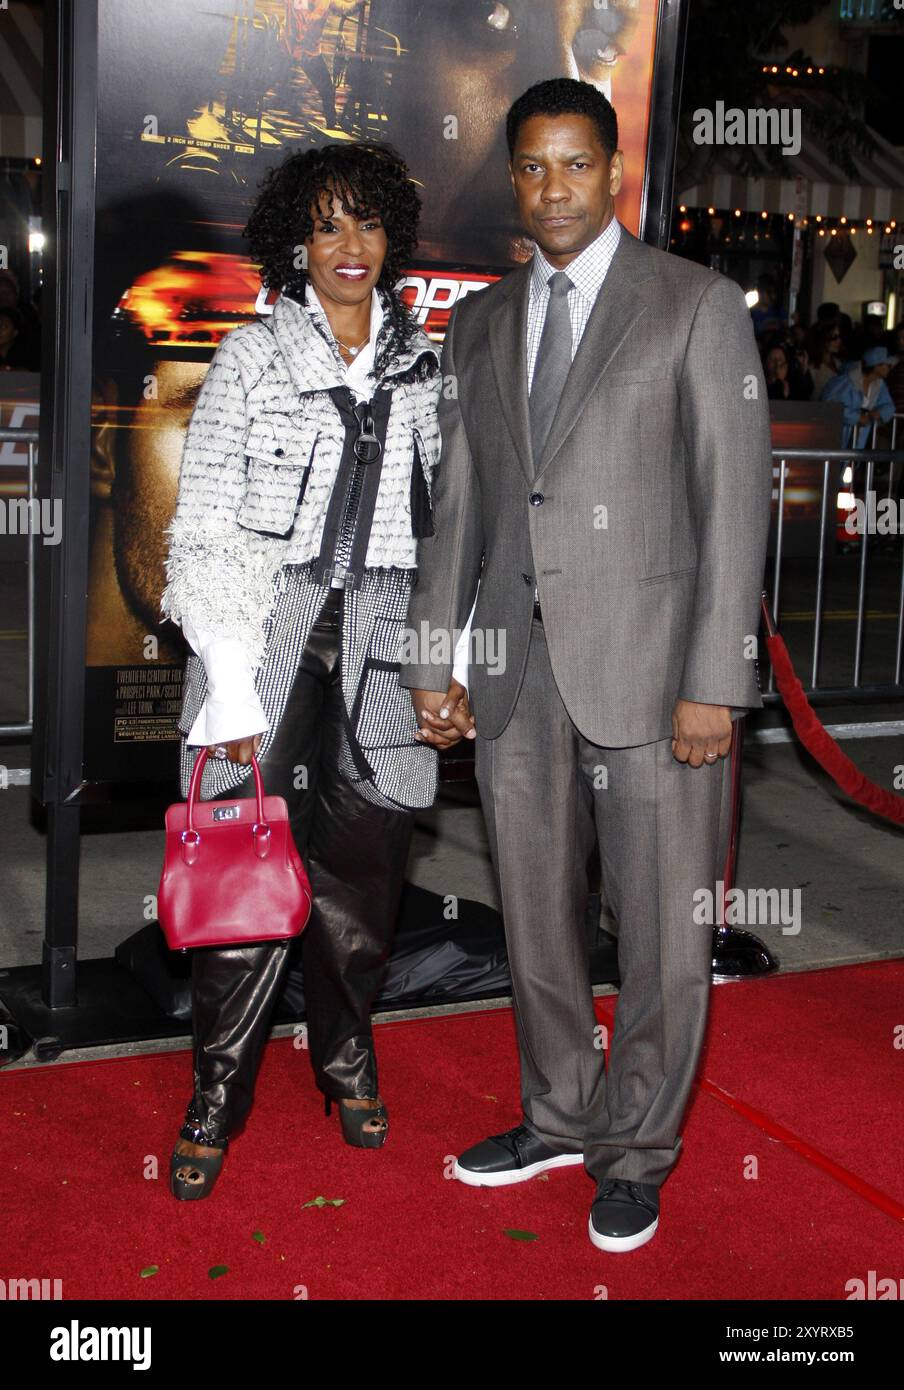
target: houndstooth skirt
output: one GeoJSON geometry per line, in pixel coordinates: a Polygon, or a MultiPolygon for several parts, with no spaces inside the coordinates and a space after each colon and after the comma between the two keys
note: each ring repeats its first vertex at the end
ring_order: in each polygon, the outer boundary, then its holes
{"type": "MultiPolygon", "coordinates": [[[[347,717],[340,758],[340,772],[366,800],[389,808],[424,809],[434,802],[438,780],[437,750],[415,740],[417,722],[409,690],[399,685],[400,651],[415,570],[396,568],[365,569],[360,588],[347,588],[344,595],[342,681],[347,717]]],[[[275,579],[273,607],[265,625],[265,651],[262,665],[255,671],[255,687],[269,724],[257,756],[263,757],[276,735],[307,639],[329,589],[313,581],[313,563],[283,566],[275,579]]],[[[183,699],[178,725],[181,736],[180,771],[182,795],[186,797],[197,749],[188,745],[186,736],[202,708],[207,692],[207,678],[202,659],[192,652],[186,662],[183,699]]],[[[223,794],[251,775],[251,767],[225,760],[208,759],[202,778],[200,796],[206,800],[223,794]]]]}

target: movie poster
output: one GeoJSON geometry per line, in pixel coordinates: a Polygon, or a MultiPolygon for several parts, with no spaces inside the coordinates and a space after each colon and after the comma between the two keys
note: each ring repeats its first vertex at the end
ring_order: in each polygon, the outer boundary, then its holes
{"type": "Polygon", "coordinates": [[[91,782],[173,777],[185,647],[178,628],[159,622],[159,598],[164,585],[165,528],[175,507],[183,435],[212,353],[224,334],[268,307],[241,235],[262,176],[292,148],[353,140],[389,141],[406,157],[424,202],[419,253],[406,281],[405,297],[425,329],[438,342],[456,299],[484,286],[532,253],[517,224],[506,165],[505,114],[513,99],[535,81],[560,74],[599,85],[616,107],[628,175],[618,205],[619,218],[635,233],[641,217],[658,0],[235,0],[99,0],[92,500],[86,660],[87,700],[84,775],[91,782]]]}

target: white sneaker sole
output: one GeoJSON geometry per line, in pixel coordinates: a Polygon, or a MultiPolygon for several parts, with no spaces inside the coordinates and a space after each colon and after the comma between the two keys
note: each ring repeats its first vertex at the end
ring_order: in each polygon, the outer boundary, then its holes
{"type": "Polygon", "coordinates": [[[480,1173],[463,1167],[456,1161],[453,1171],[453,1177],[467,1185],[493,1187],[511,1185],[529,1180],[549,1170],[567,1166],[583,1165],[583,1154],[564,1154],[529,1165],[525,1168],[506,1170],[494,1173],[480,1173]]]}
{"type": "Polygon", "coordinates": [[[623,1237],[612,1237],[599,1234],[592,1225],[592,1214],[588,1224],[588,1229],[591,1242],[597,1248],[612,1253],[619,1253],[632,1251],[642,1246],[652,1239],[658,1228],[659,1220],[658,1216],[651,1225],[635,1235],[623,1237]]]}

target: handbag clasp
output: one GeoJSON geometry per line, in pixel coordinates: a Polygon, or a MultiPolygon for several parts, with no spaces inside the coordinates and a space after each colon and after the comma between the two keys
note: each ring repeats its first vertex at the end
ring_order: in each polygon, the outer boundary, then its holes
{"type": "Polygon", "coordinates": [[[201,838],[200,833],[194,829],[186,829],[181,832],[182,857],[187,866],[195,863],[198,857],[201,838]]]}

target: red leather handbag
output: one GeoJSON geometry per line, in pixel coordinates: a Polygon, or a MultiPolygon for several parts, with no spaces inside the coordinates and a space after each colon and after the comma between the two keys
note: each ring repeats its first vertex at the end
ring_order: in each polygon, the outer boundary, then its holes
{"type": "Polygon", "coordinates": [[[193,768],[187,803],[172,804],[165,813],[166,839],[163,868],[158,893],[158,918],[169,947],[175,951],[195,947],[238,946],[299,936],[309,920],[312,899],[309,880],[291,832],[286,801],[280,796],[265,796],[257,758],[252,759],[257,799],[239,798],[234,801],[198,802],[201,777],[209,753],[201,748],[193,768]]]}

